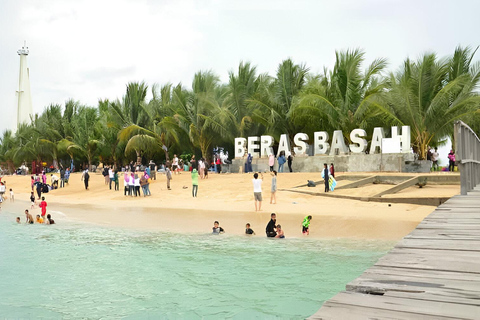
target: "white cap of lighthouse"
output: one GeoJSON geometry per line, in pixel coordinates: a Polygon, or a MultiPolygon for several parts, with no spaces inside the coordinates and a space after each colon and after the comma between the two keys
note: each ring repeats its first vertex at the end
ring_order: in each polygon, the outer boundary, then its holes
{"type": "Polygon", "coordinates": [[[27,57],[29,53],[28,48],[25,41],[23,48],[17,51],[17,52],[20,57],[20,61],[19,84],[17,92],[17,120],[16,127],[23,123],[30,123],[30,117],[33,113],[31,94],[30,87],[29,73],[29,69],[27,65],[27,57]]]}

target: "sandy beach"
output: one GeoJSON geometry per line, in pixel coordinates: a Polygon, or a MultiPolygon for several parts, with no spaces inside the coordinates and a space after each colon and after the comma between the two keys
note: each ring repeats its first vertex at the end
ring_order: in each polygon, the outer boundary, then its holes
{"type": "MultiPolygon", "coordinates": [[[[301,222],[306,215],[314,216],[310,227],[310,237],[319,238],[354,238],[396,240],[401,238],[413,230],[422,219],[433,211],[435,207],[409,204],[393,204],[361,201],[315,196],[288,191],[288,189],[305,184],[307,180],[321,180],[320,173],[279,173],[278,178],[277,204],[270,204],[271,177],[269,173],[264,174],[262,212],[255,212],[253,197],[252,174],[209,174],[209,179],[199,181],[198,198],[193,198],[190,173],[173,174],[172,190],[167,190],[165,174],[157,174],[157,180],[153,180],[150,186],[152,197],[126,197],[123,193],[123,175],[120,175],[120,191],[111,190],[105,185],[103,176],[99,173],[91,173],[90,186],[89,190],[85,190],[80,173],[72,173],[69,185],[45,194],[48,205],[48,211],[58,223],[68,223],[74,221],[117,227],[154,231],[163,231],[185,233],[210,233],[214,221],[218,220],[227,233],[239,235],[244,233],[245,224],[249,222],[258,236],[265,236],[265,227],[274,211],[277,215],[277,223],[281,224],[287,237],[302,237],[301,222]]],[[[8,198],[2,205],[3,211],[16,212],[24,220],[24,209],[30,208],[29,200],[30,190],[30,176],[6,176],[1,180],[7,182],[7,190],[14,189],[16,202],[11,203],[8,198]]],[[[401,196],[427,197],[432,196],[452,196],[459,193],[459,186],[440,186],[436,185],[422,188],[411,188],[401,192],[401,196]]],[[[347,192],[354,197],[370,193],[369,189],[382,187],[372,185],[356,189],[342,190],[342,194],[347,192]]],[[[37,207],[30,212],[34,215],[41,213],[37,207]]],[[[323,191],[323,185],[315,188],[319,192],[323,191]]],[[[339,185],[348,181],[339,181],[339,185]]]]}

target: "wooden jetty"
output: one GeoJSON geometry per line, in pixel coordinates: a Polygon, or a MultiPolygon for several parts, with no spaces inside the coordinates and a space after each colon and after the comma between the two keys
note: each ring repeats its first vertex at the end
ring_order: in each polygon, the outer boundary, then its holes
{"type": "Polygon", "coordinates": [[[477,187],[466,195],[455,196],[441,205],[420,223],[417,228],[396,245],[392,250],[358,278],[347,285],[346,289],[324,303],[322,307],[310,319],[480,319],[480,187],[477,187]]]}

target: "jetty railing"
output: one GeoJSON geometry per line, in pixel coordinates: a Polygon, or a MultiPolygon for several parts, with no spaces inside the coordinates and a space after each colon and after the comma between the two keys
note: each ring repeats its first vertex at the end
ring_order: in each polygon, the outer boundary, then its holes
{"type": "Polygon", "coordinates": [[[465,195],[476,187],[480,182],[480,140],[472,129],[462,121],[456,121],[454,125],[455,151],[456,159],[460,173],[461,187],[461,194],[465,195]]]}

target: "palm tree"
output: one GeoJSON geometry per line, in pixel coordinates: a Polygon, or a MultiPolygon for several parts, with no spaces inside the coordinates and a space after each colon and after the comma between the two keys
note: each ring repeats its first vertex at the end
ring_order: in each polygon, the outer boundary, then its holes
{"type": "Polygon", "coordinates": [[[304,65],[297,65],[291,59],[287,59],[280,64],[277,70],[276,78],[272,79],[266,75],[259,78],[259,84],[256,92],[249,100],[249,107],[251,111],[253,120],[263,125],[268,133],[272,134],[276,138],[285,133],[289,135],[290,139],[293,140],[294,135],[299,131],[298,128],[292,119],[293,112],[297,97],[301,91],[305,83],[307,74],[309,69],[304,65]]]}
{"type": "Polygon", "coordinates": [[[13,172],[14,170],[14,165],[13,160],[14,162],[13,152],[15,145],[15,138],[11,130],[4,130],[3,135],[0,139],[0,162],[1,164],[5,163],[9,172],[13,172]]]}
{"type": "Polygon", "coordinates": [[[367,130],[371,129],[378,124],[378,112],[370,107],[382,103],[380,96],[385,90],[385,84],[380,77],[387,64],[386,59],[380,58],[374,60],[363,73],[361,67],[364,60],[364,52],[357,49],[340,52],[336,52],[336,61],[333,71],[329,72],[325,69],[323,75],[308,78],[308,82],[300,96],[300,101],[294,112],[294,122],[298,125],[304,124],[309,129],[321,128],[328,132],[341,129],[347,140],[351,140],[349,134],[353,129],[360,128],[367,130]]]}
{"type": "Polygon", "coordinates": [[[254,124],[253,120],[248,109],[249,101],[257,90],[260,81],[256,74],[256,67],[252,66],[249,62],[241,62],[239,65],[237,75],[232,71],[229,72],[229,78],[228,91],[226,99],[228,106],[235,117],[235,121],[237,125],[237,136],[249,136],[249,130],[254,124]]]}
{"type": "Polygon", "coordinates": [[[74,117],[72,123],[74,130],[73,144],[68,146],[67,150],[72,157],[76,151],[87,158],[89,170],[91,168],[92,162],[97,150],[97,147],[101,144],[98,133],[96,131],[96,124],[98,120],[98,110],[95,108],[91,108],[82,106],[78,108],[77,114],[74,117]]]}
{"type": "Polygon", "coordinates": [[[175,113],[173,117],[176,121],[179,127],[187,133],[193,146],[200,149],[203,157],[208,160],[210,157],[210,149],[215,138],[221,137],[227,139],[231,137],[231,128],[235,126],[234,117],[225,100],[227,92],[226,88],[218,86],[219,78],[210,71],[205,72],[199,72],[195,74],[192,86],[193,92],[186,91],[181,85],[176,86],[173,91],[173,106],[175,113]]]}
{"type": "Polygon", "coordinates": [[[476,50],[472,52],[470,48],[462,48],[458,47],[451,58],[438,60],[434,53],[428,53],[416,61],[406,60],[402,69],[395,74],[390,74],[389,83],[391,88],[387,96],[388,106],[379,108],[386,121],[394,125],[410,125],[413,142],[413,149],[419,155],[419,159],[425,159],[428,146],[436,143],[452,133],[454,120],[471,118],[478,111],[480,104],[480,95],[475,91],[480,79],[480,64],[471,63],[476,50]]]}

